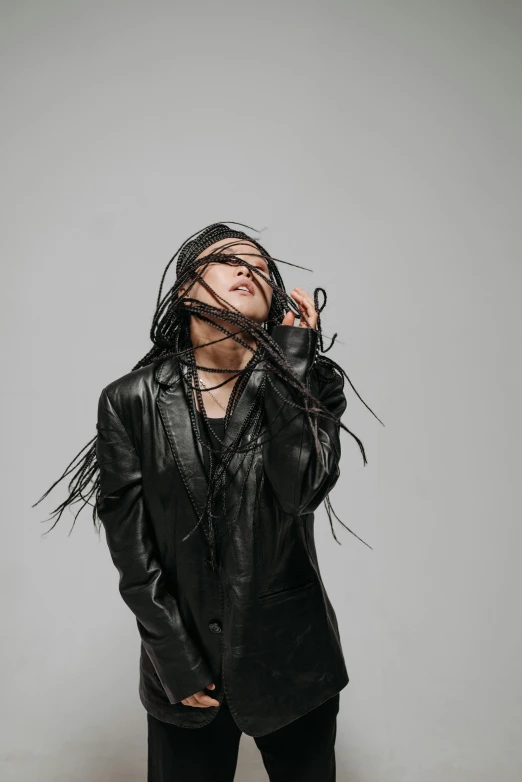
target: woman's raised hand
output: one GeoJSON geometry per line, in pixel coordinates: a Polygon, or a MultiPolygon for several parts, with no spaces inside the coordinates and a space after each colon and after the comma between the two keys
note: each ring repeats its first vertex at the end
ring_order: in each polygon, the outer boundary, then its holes
{"type": "MultiPolygon", "coordinates": [[[[295,287],[290,295],[296,302],[301,313],[304,313],[308,321],[308,325],[301,317],[299,323],[299,327],[316,329],[318,319],[318,314],[315,308],[314,302],[310,295],[301,288],[295,287]]],[[[296,318],[295,313],[290,309],[285,315],[280,325],[286,325],[293,326],[296,318]]]]}

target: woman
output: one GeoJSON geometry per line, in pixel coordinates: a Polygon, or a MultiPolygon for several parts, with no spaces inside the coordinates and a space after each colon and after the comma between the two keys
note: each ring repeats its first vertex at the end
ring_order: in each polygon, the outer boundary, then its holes
{"type": "MultiPolygon", "coordinates": [[[[340,427],[353,434],[339,421],[346,407],[343,370],[318,352],[322,344],[319,307],[304,289],[296,287],[288,297],[275,260],[257,241],[241,231],[217,222],[186,241],[171,260],[163,276],[151,333],[154,348],[128,373],[108,384],[99,397],[97,434],[69,486],[69,498],[53,512],[59,517],[67,505],[96,493],[93,519],[100,518],[119,577],[120,594],[135,616],[141,640],[139,693],[148,719],[149,782],[170,779],[233,780],[241,731],[255,738],[271,781],[335,780],[334,744],[340,692],[348,682],[336,616],[321,579],[313,535],[314,511],[324,499],[332,526],[328,495],[340,476],[340,427]],[[178,253],[175,285],[160,299],[166,272],[178,253]]],[[[363,444],[354,436],[366,461],[363,444]]],[[[76,467],[72,462],[62,478],[76,467]]]]}

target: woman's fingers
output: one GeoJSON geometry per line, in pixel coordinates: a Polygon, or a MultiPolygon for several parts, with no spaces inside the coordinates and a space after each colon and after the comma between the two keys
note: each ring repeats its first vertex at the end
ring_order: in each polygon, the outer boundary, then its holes
{"type": "Polygon", "coordinates": [[[301,288],[297,287],[292,291],[292,296],[296,301],[300,311],[307,319],[308,323],[307,324],[303,318],[300,319],[300,327],[316,329],[318,318],[318,314],[315,309],[315,305],[312,299],[307,292],[301,288]]]}
{"type": "Polygon", "coordinates": [[[295,313],[291,310],[289,310],[285,315],[281,323],[281,325],[288,325],[293,326],[295,321],[295,313]]]}
{"type": "Polygon", "coordinates": [[[207,694],[202,690],[180,701],[185,705],[191,706],[197,708],[207,708],[211,706],[215,706],[219,705],[219,701],[213,698],[207,694]]]}
{"type": "MultiPolygon", "coordinates": [[[[300,318],[299,326],[305,328],[310,328],[315,329],[318,321],[318,314],[315,309],[315,305],[308,293],[299,287],[295,287],[290,295],[295,301],[299,310],[306,318],[309,323],[305,322],[304,318],[300,318]]],[[[296,314],[290,309],[285,315],[280,325],[295,325],[296,314]]]]}

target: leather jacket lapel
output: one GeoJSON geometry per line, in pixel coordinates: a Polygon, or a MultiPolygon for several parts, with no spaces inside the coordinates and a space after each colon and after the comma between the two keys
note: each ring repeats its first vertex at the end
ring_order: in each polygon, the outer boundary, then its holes
{"type": "Polygon", "coordinates": [[[202,447],[198,441],[192,429],[184,385],[178,370],[170,374],[169,383],[159,391],[156,402],[168,439],[172,456],[175,460],[189,496],[199,519],[204,512],[208,483],[204,465],[202,447]]]}

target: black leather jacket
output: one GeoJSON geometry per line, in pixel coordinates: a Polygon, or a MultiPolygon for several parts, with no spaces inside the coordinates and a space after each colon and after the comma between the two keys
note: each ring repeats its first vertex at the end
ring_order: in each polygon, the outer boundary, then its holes
{"type": "MultiPolygon", "coordinates": [[[[340,691],[349,681],[341,646],[338,623],[321,578],[314,541],[314,512],[339,478],[340,426],[319,417],[318,432],[325,464],[319,460],[304,415],[283,400],[289,388],[271,375],[283,399],[266,383],[264,402],[266,425],[275,436],[253,453],[234,455],[235,477],[227,492],[227,500],[245,483],[240,519],[219,537],[220,567],[215,571],[209,568],[207,536],[202,525],[183,543],[203,510],[208,485],[202,450],[191,428],[186,384],[180,373],[186,370],[171,356],[126,374],[105,387],[99,398],[96,453],[100,469],[101,491],[97,508],[119,578],[120,595],[135,615],[141,639],[139,696],[146,710],[162,721],[196,729],[212,721],[220,707],[196,708],[179,702],[215,681],[216,688],[207,692],[222,703],[224,692],[234,720],[245,734],[259,737],[290,723],[340,691]]],[[[278,325],[271,332],[299,376],[336,416],[341,416],[347,406],[341,376],[319,384],[315,363],[318,333],[313,329],[278,325]]],[[[254,370],[238,401],[227,428],[227,438],[233,438],[253,401],[263,373],[254,370]]]]}

